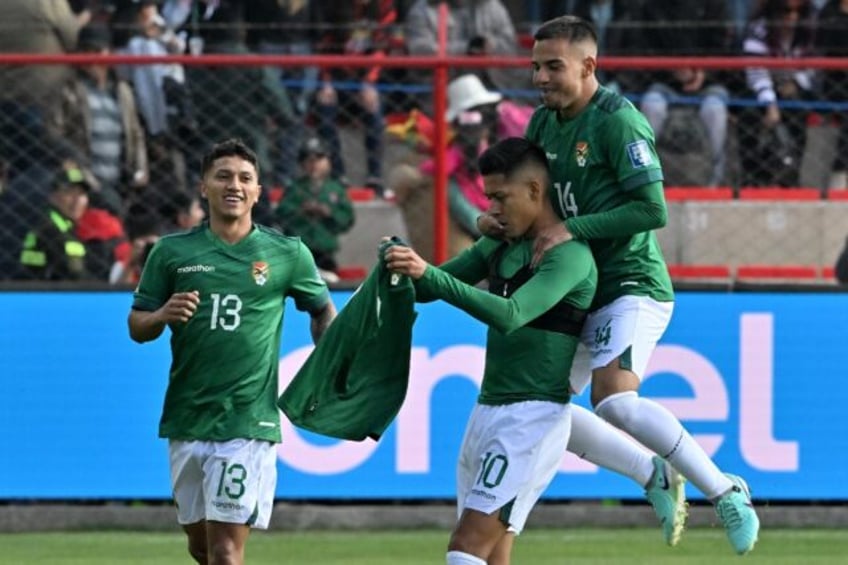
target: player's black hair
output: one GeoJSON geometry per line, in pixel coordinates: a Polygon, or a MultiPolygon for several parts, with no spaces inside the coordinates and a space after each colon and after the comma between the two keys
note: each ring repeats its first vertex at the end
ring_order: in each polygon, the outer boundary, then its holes
{"type": "Polygon", "coordinates": [[[534,35],[534,40],[539,41],[553,39],[562,39],[571,43],[589,40],[598,45],[598,38],[597,33],[593,25],[588,21],[576,16],[570,15],[565,15],[547,21],[541,24],[534,35]]]}
{"type": "Polygon", "coordinates": [[[526,165],[531,164],[536,165],[548,172],[548,160],[543,149],[526,138],[522,137],[510,137],[502,140],[489,147],[480,155],[478,168],[482,175],[502,174],[508,178],[516,171],[526,165]]]}
{"type": "Polygon", "coordinates": [[[203,156],[201,167],[201,175],[205,175],[211,168],[215,160],[224,157],[237,156],[251,163],[256,170],[257,178],[259,175],[259,166],[257,157],[254,151],[249,148],[242,140],[233,138],[218,143],[213,146],[207,154],[203,156]]]}

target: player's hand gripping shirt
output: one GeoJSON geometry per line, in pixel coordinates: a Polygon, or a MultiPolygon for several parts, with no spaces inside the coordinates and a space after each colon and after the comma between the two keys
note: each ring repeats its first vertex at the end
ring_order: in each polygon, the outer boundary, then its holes
{"type": "Polygon", "coordinates": [[[257,225],[244,240],[232,245],[220,240],[205,224],[189,232],[161,238],[151,252],[134,296],[133,309],[156,311],[176,292],[199,291],[200,301],[194,316],[186,323],[171,324],[172,365],[159,430],[160,437],[184,440],[223,441],[236,438],[255,438],[280,442],[279,413],[277,409],[279,353],[285,297],[293,297],[297,309],[314,311],[324,306],[329,299],[327,287],[318,275],[311,253],[298,238],[286,237],[273,230],[257,225]]]}
{"type": "MultiPolygon", "coordinates": [[[[535,111],[527,128],[526,137],[544,148],[549,161],[552,177],[552,199],[556,210],[565,219],[604,213],[632,202],[632,190],[663,180],[662,169],[656,152],[653,132],[643,115],[626,99],[601,86],[586,108],[572,119],[561,119],[555,110],[540,107],[535,111]]],[[[656,238],[652,231],[588,239],[597,265],[599,278],[597,294],[592,308],[597,309],[621,296],[630,294],[649,296],[659,301],[673,301],[673,292],[666,265],[656,238]]],[[[626,225],[617,225],[617,232],[628,233],[626,225]]]]}

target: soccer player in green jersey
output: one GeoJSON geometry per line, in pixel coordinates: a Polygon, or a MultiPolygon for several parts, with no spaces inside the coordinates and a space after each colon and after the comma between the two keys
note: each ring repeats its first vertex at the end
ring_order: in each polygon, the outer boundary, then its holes
{"type": "Polygon", "coordinates": [[[276,443],[280,442],[280,417],[277,409],[279,352],[285,297],[292,296],[298,309],[310,313],[312,338],[317,342],[335,316],[335,309],[308,249],[300,240],[252,223],[252,209],[260,194],[256,154],[237,139],[216,144],[202,161],[201,196],[208,201],[209,221],[190,231],[163,237],[155,244],[144,267],[129,317],[130,338],[140,343],[157,339],[168,326],[171,331],[172,365],[158,435],[168,439],[172,487],[179,521],[188,536],[189,553],[200,564],[239,564],[244,562],[244,548],[251,527],[266,528],[270,518],[276,485],[276,443]]]}
{"type": "Polygon", "coordinates": [[[534,504],[554,476],[565,451],[571,424],[570,390],[568,376],[586,314],[595,292],[597,273],[588,245],[578,241],[563,242],[548,249],[535,269],[530,269],[534,237],[560,220],[547,194],[550,179],[544,151],[524,138],[508,138],[487,149],[478,160],[492,214],[504,226],[506,241],[483,237],[470,248],[438,268],[428,264],[409,247],[391,246],[384,256],[390,269],[415,279],[417,301],[442,299],[489,325],[484,373],[480,394],[466,428],[457,469],[458,522],[449,541],[447,565],[508,565],[514,536],[520,533],[534,504]],[[472,286],[487,279],[488,292],[472,286]]]}
{"type": "MultiPolygon", "coordinates": [[[[646,493],[663,524],[666,542],[673,546],[680,537],[686,513],[681,473],[714,503],[736,553],[750,552],[757,539],[759,524],[746,483],[739,477],[722,473],[672,413],[656,402],[637,395],[651,354],[669,322],[673,307],[673,292],[668,272],[653,230],[664,227],[667,215],[663,192],[663,176],[651,130],[644,116],[626,99],[597,83],[597,37],[591,24],[572,16],[563,16],[543,23],[536,32],[532,56],[533,82],[539,88],[543,104],[534,112],[525,135],[543,147],[551,164],[553,205],[564,220],[543,230],[536,238],[535,261],[550,246],[573,240],[588,241],[599,269],[598,289],[582,337],[583,345],[571,373],[573,391],[580,393],[591,379],[591,400],[597,415],[624,431],[658,455],[648,459],[631,443],[614,437],[588,411],[575,414],[569,450],[604,467],[626,474],[646,487],[646,493]]],[[[490,217],[485,222],[500,229],[490,217]]]]}

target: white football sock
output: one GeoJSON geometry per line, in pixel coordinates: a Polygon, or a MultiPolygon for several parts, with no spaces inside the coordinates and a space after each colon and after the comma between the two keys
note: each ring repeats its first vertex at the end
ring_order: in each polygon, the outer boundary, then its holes
{"type": "Polygon", "coordinates": [[[594,413],[579,405],[572,404],[572,427],[567,449],[581,458],[601,467],[629,477],[643,487],[649,482],[654,469],[650,453],[594,413]]]}
{"type": "Polygon", "coordinates": [[[712,499],[732,488],[732,483],[717,467],[672,413],[657,402],[639,397],[636,392],[630,391],[611,395],[600,402],[596,408],[597,414],[615,426],[625,431],[647,447],[665,459],[708,498],[712,499]]]}
{"type": "Polygon", "coordinates": [[[447,565],[486,565],[486,561],[470,554],[458,551],[448,551],[446,555],[446,561],[447,565]]]}

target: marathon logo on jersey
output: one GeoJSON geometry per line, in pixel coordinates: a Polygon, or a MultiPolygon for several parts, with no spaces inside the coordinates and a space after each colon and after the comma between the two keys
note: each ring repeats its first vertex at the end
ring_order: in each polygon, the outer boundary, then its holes
{"type": "Polygon", "coordinates": [[[253,262],[252,271],[252,275],[257,285],[262,286],[266,283],[269,277],[269,266],[266,262],[262,261],[253,262]]]}
{"type": "Polygon", "coordinates": [[[583,141],[579,141],[575,146],[575,155],[576,161],[579,167],[585,167],[587,162],[587,158],[589,154],[589,146],[587,142],[583,141]]]}
{"type": "Polygon", "coordinates": [[[554,153],[546,152],[546,156],[549,161],[554,161],[557,159],[558,155],[559,154],[554,153]]]}
{"type": "Polygon", "coordinates": [[[631,164],[633,168],[641,168],[649,166],[653,164],[653,158],[646,140],[640,140],[628,144],[626,148],[631,164]]]}
{"type": "Polygon", "coordinates": [[[198,264],[196,265],[191,265],[180,267],[175,271],[179,274],[205,272],[203,273],[215,271],[215,266],[198,264]]]}

